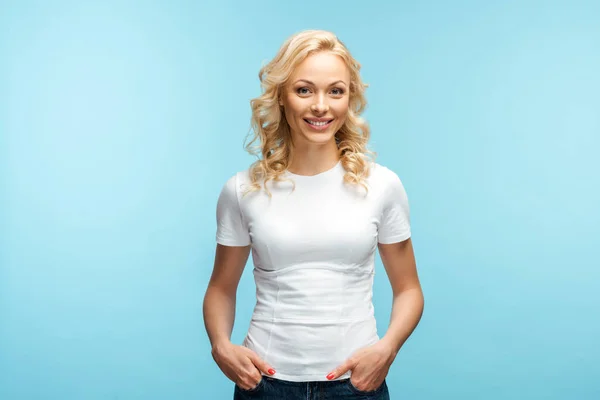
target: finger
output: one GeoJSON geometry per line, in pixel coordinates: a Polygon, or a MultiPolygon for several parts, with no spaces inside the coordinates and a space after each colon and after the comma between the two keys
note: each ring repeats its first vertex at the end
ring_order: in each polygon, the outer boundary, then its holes
{"type": "Polygon", "coordinates": [[[342,363],[340,366],[337,367],[326,376],[327,379],[330,380],[336,379],[355,367],[356,366],[356,362],[351,358],[342,363]]]}
{"type": "Polygon", "coordinates": [[[258,386],[262,378],[262,376],[259,371],[255,368],[254,368],[252,372],[251,372],[246,380],[248,384],[247,390],[248,389],[252,389],[258,386]]]}
{"type": "Polygon", "coordinates": [[[261,371],[266,374],[271,375],[275,374],[276,371],[265,361],[259,357],[256,353],[252,352],[251,352],[249,356],[250,359],[255,366],[261,371]]]}

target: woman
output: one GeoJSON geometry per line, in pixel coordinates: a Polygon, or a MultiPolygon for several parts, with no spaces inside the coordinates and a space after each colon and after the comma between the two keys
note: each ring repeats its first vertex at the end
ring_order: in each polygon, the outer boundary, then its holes
{"type": "Polygon", "coordinates": [[[359,75],[360,65],[335,35],[325,31],[304,31],[290,37],[283,45],[274,59],[259,71],[264,94],[251,101],[254,138],[247,146],[248,151],[262,156],[248,170],[235,174],[224,185],[217,203],[217,244],[214,268],[204,300],[204,317],[214,359],[225,375],[235,383],[234,399],[389,399],[385,377],[398,351],[417,325],[423,311],[423,298],[412,249],[407,195],[396,173],[367,158],[373,155],[366,147],[370,135],[368,125],[360,116],[366,104],[364,93],[366,87],[359,75]],[[247,335],[241,347],[230,342],[234,320],[237,286],[251,249],[253,256],[257,300],[247,335]],[[378,248],[393,291],[392,318],[386,334],[380,338],[377,333],[372,300],[375,252],[378,248]],[[258,150],[250,147],[258,141],[258,150]]]}

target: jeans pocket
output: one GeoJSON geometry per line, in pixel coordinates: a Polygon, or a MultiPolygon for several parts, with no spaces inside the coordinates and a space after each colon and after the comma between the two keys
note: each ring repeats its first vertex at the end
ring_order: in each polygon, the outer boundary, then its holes
{"type": "Polygon", "coordinates": [[[265,379],[264,376],[262,376],[260,381],[259,382],[254,388],[248,389],[244,389],[242,388],[238,385],[237,384],[235,385],[238,390],[244,393],[255,393],[259,391],[263,388],[265,379]]]}
{"type": "Polygon", "coordinates": [[[347,381],[348,386],[352,392],[353,392],[359,395],[371,395],[376,394],[383,390],[383,389],[385,385],[385,379],[379,387],[374,390],[368,391],[361,390],[355,387],[351,380],[351,378],[350,377],[347,381]]]}

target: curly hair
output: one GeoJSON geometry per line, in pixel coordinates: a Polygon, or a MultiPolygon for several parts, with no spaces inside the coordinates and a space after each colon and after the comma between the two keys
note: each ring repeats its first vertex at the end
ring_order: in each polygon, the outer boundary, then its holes
{"type": "Polygon", "coordinates": [[[320,30],[306,30],[293,35],[285,41],[274,58],[260,69],[259,76],[263,93],[250,101],[252,112],[251,124],[253,136],[252,140],[245,144],[245,149],[251,154],[260,158],[250,166],[250,176],[251,182],[244,194],[259,190],[263,187],[267,193],[271,197],[267,184],[269,180],[279,181],[286,180],[281,177],[287,170],[292,149],[292,142],[289,125],[285,117],[284,112],[278,101],[281,89],[285,86],[296,66],[310,55],[319,52],[327,51],[341,57],[350,71],[349,100],[348,113],[344,125],[334,134],[342,166],[345,170],[344,183],[359,184],[369,191],[363,180],[370,174],[369,159],[374,160],[376,153],[366,148],[370,135],[370,129],[366,120],[360,116],[366,107],[365,89],[369,86],[361,81],[360,73],[361,65],[352,56],[344,44],[331,32],[320,30]]]}

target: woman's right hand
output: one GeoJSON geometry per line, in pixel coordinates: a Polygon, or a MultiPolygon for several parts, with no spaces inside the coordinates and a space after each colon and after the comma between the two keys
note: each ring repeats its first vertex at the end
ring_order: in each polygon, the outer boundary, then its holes
{"type": "Polygon", "coordinates": [[[245,390],[250,390],[256,387],[260,382],[262,378],[261,371],[268,375],[273,375],[276,371],[263,360],[253,351],[243,346],[234,345],[231,341],[218,345],[213,348],[212,353],[213,358],[221,370],[227,377],[241,388],[245,390]]]}

